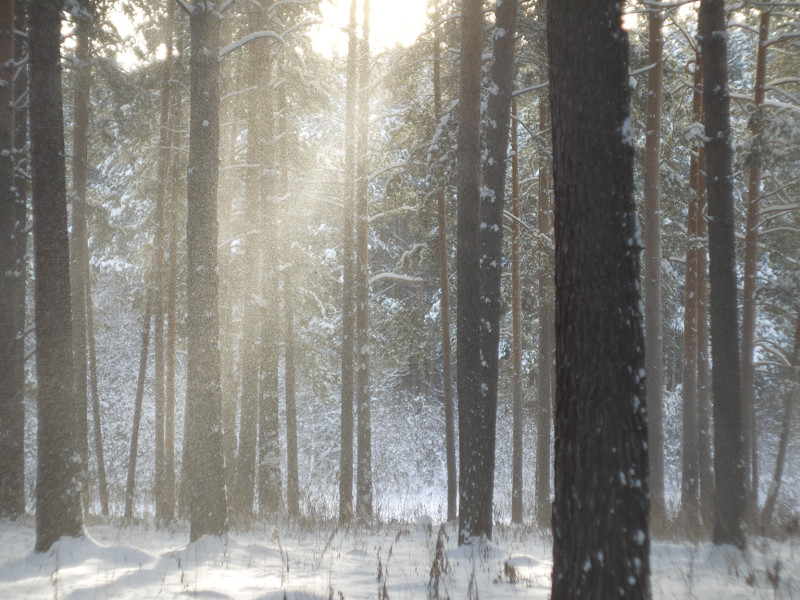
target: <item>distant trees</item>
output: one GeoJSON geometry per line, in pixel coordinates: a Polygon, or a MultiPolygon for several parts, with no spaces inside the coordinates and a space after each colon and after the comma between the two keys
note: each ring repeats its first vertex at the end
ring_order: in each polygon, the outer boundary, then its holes
{"type": "Polygon", "coordinates": [[[74,391],[69,259],[67,224],[66,180],[60,56],[61,30],[61,2],[54,0],[31,0],[29,16],[31,152],[33,181],[33,230],[34,240],[38,439],[36,522],[36,552],[46,552],[61,536],[79,536],[83,534],[80,473],[82,468],[77,421],[79,411],[74,391]]]}
{"type": "Polygon", "coordinates": [[[547,8],[554,167],[556,260],[556,363],[555,498],[552,521],[554,564],[552,582],[552,598],[650,598],[648,453],[642,318],[638,277],[641,245],[633,195],[633,131],[631,126],[627,35],[622,31],[620,3],[609,0],[588,3],[573,1],[549,2],[547,8]]]}

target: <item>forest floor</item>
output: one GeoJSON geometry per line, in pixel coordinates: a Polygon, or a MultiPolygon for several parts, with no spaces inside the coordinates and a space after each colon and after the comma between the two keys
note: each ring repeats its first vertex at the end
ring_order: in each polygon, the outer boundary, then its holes
{"type": "MultiPolygon", "coordinates": [[[[94,598],[148,599],[153,598],[251,599],[270,600],[293,599],[430,598],[549,598],[552,542],[531,528],[497,527],[494,540],[475,554],[457,546],[454,530],[448,529],[441,537],[415,523],[394,523],[366,529],[303,528],[292,525],[263,525],[249,532],[233,533],[225,538],[205,538],[187,545],[188,531],[183,528],[160,530],[142,525],[124,529],[111,525],[89,526],[86,539],[61,539],[47,554],[33,554],[35,531],[32,517],[13,522],[0,521],[0,594],[4,600],[59,598],[74,600],[94,598]]],[[[780,543],[755,537],[744,555],[730,547],[717,548],[708,543],[655,542],[652,548],[653,598],[717,598],[800,598],[800,539],[794,537],[780,543]]]]}

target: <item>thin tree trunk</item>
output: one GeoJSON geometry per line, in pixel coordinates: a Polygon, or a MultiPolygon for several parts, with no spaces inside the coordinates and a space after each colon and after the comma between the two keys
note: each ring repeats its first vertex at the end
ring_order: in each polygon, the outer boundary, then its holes
{"type": "Polygon", "coordinates": [[[744,286],[742,306],[741,370],[744,440],[745,478],[749,493],[748,504],[749,521],[755,522],[758,509],[758,460],[755,409],[755,388],[754,345],[756,322],[756,297],[758,261],[758,247],[760,211],[762,125],[762,107],[765,96],[767,41],[769,34],[770,12],[764,9],[760,17],[754,93],[755,112],[750,119],[753,143],[749,156],[749,174],[748,179],[744,266],[744,286]]]}
{"type": "Polygon", "coordinates": [[[483,16],[481,0],[463,0],[461,12],[461,60],[457,146],[457,199],[458,205],[457,228],[457,374],[459,445],[459,545],[469,542],[471,538],[491,532],[491,521],[485,522],[487,512],[484,508],[485,483],[481,464],[484,453],[481,436],[484,416],[480,392],[480,333],[479,262],[480,250],[475,241],[480,222],[481,153],[480,142],[480,96],[483,16]]]}
{"type": "MultiPolygon", "coordinates": [[[[681,509],[687,532],[696,532],[699,521],[699,458],[698,355],[698,259],[699,199],[697,195],[697,186],[699,174],[698,157],[690,147],[690,168],[689,179],[692,190],[689,201],[687,223],[686,274],[685,276],[682,403],[683,420],[682,435],[682,470],[681,509]]],[[[701,123],[702,97],[699,87],[701,84],[699,64],[695,64],[695,84],[692,101],[693,123],[701,123]]]]}
{"type": "Polygon", "coordinates": [[[663,382],[663,338],[661,280],[662,251],[661,246],[660,175],[661,120],[663,80],[663,15],[659,9],[651,9],[648,14],[649,32],[649,53],[648,64],[656,66],[648,71],[648,84],[645,151],[644,196],[645,245],[644,252],[644,288],[645,296],[647,400],[649,430],[648,451],[651,488],[651,500],[652,520],[655,525],[662,525],[666,517],[664,498],[663,382]]]}
{"type": "Polygon", "coordinates": [[[513,418],[512,435],[512,523],[523,523],[523,448],[522,444],[523,418],[522,327],[520,265],[520,230],[518,136],[517,105],[513,101],[512,106],[511,142],[512,202],[511,212],[513,217],[511,244],[512,279],[512,328],[513,376],[512,407],[513,418]]]}
{"type": "Polygon", "coordinates": [[[167,277],[166,314],[165,383],[165,434],[164,449],[165,457],[164,480],[164,519],[167,524],[175,519],[175,376],[177,309],[177,284],[178,272],[177,249],[178,227],[177,217],[178,187],[178,179],[177,156],[172,163],[170,180],[171,184],[170,201],[171,205],[170,216],[169,259],[167,277]]]}
{"type": "Polygon", "coordinates": [[[368,248],[369,224],[368,167],[369,99],[369,69],[370,55],[369,36],[370,0],[363,0],[362,39],[360,45],[358,84],[359,90],[357,132],[356,200],[356,263],[355,278],[356,300],[356,365],[355,370],[357,426],[356,514],[361,519],[371,519],[373,512],[370,386],[369,309],[369,263],[368,248]]]}
{"type": "Polygon", "coordinates": [[[345,132],[345,150],[342,237],[343,242],[342,331],[341,366],[341,419],[339,510],[339,523],[345,523],[353,517],[353,415],[354,393],[355,289],[354,229],[355,165],[356,156],[355,131],[358,45],[356,35],[357,22],[356,15],[357,0],[351,0],[348,38],[345,132]]]}
{"type": "Polygon", "coordinates": [[[35,282],[35,298],[38,440],[36,503],[36,552],[45,552],[62,536],[78,537],[84,534],[81,500],[81,465],[76,427],[78,408],[74,391],[68,233],[67,218],[66,178],[60,50],[61,36],[61,3],[48,0],[32,0],[29,6],[29,28],[30,104],[35,282]]]}
{"type": "Polygon", "coordinates": [[[94,444],[97,465],[99,492],[101,507],[101,512],[104,517],[109,517],[109,501],[107,479],[103,446],[103,442],[100,411],[100,402],[98,384],[96,352],[91,277],[91,270],[88,251],[85,256],[84,274],[86,287],[85,293],[86,303],[86,314],[90,386],[92,405],[94,444]]]}
{"type": "Polygon", "coordinates": [[[18,279],[25,276],[18,271],[17,256],[17,198],[14,173],[15,121],[14,102],[16,98],[14,76],[15,40],[14,5],[11,0],[3,0],[0,6],[0,366],[0,425],[0,517],[16,517],[24,513],[24,388],[20,387],[16,368],[18,339],[21,335],[19,298],[15,292],[18,279]]]}
{"type": "Polygon", "coordinates": [[[187,232],[188,254],[188,363],[187,414],[187,443],[190,509],[190,542],[204,535],[222,535],[227,529],[225,479],[222,431],[222,398],[220,378],[217,254],[218,228],[217,207],[219,143],[219,14],[214,5],[204,0],[195,0],[190,18],[191,36],[191,90],[190,147],[187,185],[188,207],[187,232]]]}
{"type": "Polygon", "coordinates": [[[743,433],[738,330],[737,292],[732,177],[732,152],[730,136],[730,100],[727,84],[727,51],[724,0],[701,0],[699,26],[702,42],[707,173],[710,295],[714,437],[714,469],[715,475],[713,540],[715,544],[731,544],[743,549],[746,543],[744,526],[746,495],[742,437],[743,433]]]}
{"type": "Polygon", "coordinates": [[[151,290],[148,286],[145,312],[142,329],[142,338],[137,384],[134,408],[126,487],[124,513],[124,520],[130,522],[133,517],[135,494],[135,475],[138,453],[138,442],[142,411],[142,407],[147,367],[147,361],[151,326],[152,308],[151,290]]]}
{"type": "Polygon", "coordinates": [[[161,102],[158,169],[158,183],[155,214],[156,227],[154,243],[154,284],[153,299],[155,371],[154,391],[155,403],[155,502],[157,527],[165,523],[164,475],[165,469],[165,411],[164,316],[164,268],[166,232],[165,221],[165,208],[169,173],[170,149],[174,136],[169,129],[171,92],[172,58],[172,35],[174,3],[168,1],[166,41],[166,55],[163,66],[163,76],[161,92],[161,102]]]}
{"type": "MultiPolygon", "coordinates": [[[[452,355],[450,325],[451,321],[450,308],[448,254],[445,183],[443,180],[437,196],[438,226],[439,269],[441,297],[441,316],[443,373],[447,483],[447,522],[453,522],[457,517],[457,499],[458,487],[455,448],[455,421],[453,397],[452,355]]],[[[434,29],[433,65],[434,77],[434,109],[436,121],[440,123],[442,117],[441,88],[440,27],[434,29]]],[[[434,3],[434,22],[439,23],[439,3],[434,3]]]]}
{"type": "Polygon", "coordinates": [[[644,348],[639,280],[639,243],[633,179],[634,146],[630,115],[628,39],[621,27],[621,4],[613,0],[586,2],[571,0],[547,4],[555,195],[557,381],[556,386],[555,459],[555,496],[552,519],[554,565],[552,579],[552,598],[650,598],[648,441],[644,348]]]}
{"type": "MultiPolygon", "coordinates": [[[[542,151],[539,158],[538,201],[538,220],[541,252],[537,277],[539,304],[539,351],[538,362],[536,428],[537,435],[536,450],[535,487],[535,516],[537,525],[541,528],[549,527],[551,519],[551,431],[552,423],[554,311],[552,301],[553,287],[553,276],[549,244],[553,228],[553,214],[550,195],[550,162],[542,151]]],[[[539,130],[543,132],[549,128],[549,112],[546,98],[541,98],[539,105],[539,130]]]]}
{"type": "Polygon", "coordinates": [[[84,492],[85,509],[88,510],[89,497],[88,458],[88,400],[87,377],[87,349],[85,275],[84,266],[88,252],[88,240],[86,214],[86,200],[88,169],[88,129],[91,77],[90,32],[91,25],[90,6],[81,6],[80,16],[76,19],[75,76],[74,89],[72,169],[72,230],[70,263],[73,342],[74,391],[78,409],[76,427],[78,446],[82,462],[81,480],[84,492]]]}
{"type": "MultiPolygon", "coordinates": [[[[782,425],[775,462],[775,467],[761,516],[761,528],[767,530],[771,523],[778,495],[780,490],[790,434],[794,404],[798,401],[797,387],[794,391],[784,392],[782,425]]],[[[793,371],[793,378],[796,386],[800,386],[800,311],[796,316],[796,327],[794,337],[794,348],[790,367],[793,371]]]]}
{"type": "Polygon", "coordinates": [[[505,189],[510,113],[515,67],[514,57],[517,10],[517,0],[505,0],[495,8],[495,25],[487,110],[487,159],[483,167],[483,184],[480,201],[481,224],[478,231],[481,256],[479,266],[481,325],[480,336],[481,374],[479,407],[481,448],[476,455],[480,463],[478,474],[481,479],[479,497],[479,521],[487,528],[481,532],[490,538],[492,532],[497,400],[499,361],[500,318],[502,309],[502,278],[505,189]]]}

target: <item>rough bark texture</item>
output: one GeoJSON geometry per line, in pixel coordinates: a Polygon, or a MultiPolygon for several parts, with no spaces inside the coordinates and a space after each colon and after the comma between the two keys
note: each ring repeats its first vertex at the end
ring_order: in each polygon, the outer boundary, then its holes
{"type": "Polygon", "coordinates": [[[556,365],[555,496],[552,520],[554,565],[552,583],[552,598],[650,598],[648,461],[641,298],[638,281],[640,243],[633,193],[633,144],[629,108],[628,39],[621,27],[620,4],[612,0],[585,2],[569,0],[548,3],[548,20],[555,193],[556,288],[556,365]]]}
{"type": "Polygon", "coordinates": [[[480,289],[480,367],[480,392],[478,412],[481,416],[480,445],[476,457],[481,464],[481,489],[479,494],[483,516],[488,527],[483,533],[491,538],[494,482],[497,398],[499,359],[498,354],[502,300],[501,286],[506,164],[508,148],[510,111],[515,69],[514,57],[517,8],[517,0],[505,0],[496,7],[492,58],[489,73],[490,78],[487,111],[487,158],[483,168],[483,185],[481,189],[480,208],[481,223],[478,230],[478,238],[480,245],[479,273],[480,289]]]}
{"type": "Polygon", "coordinates": [[[217,241],[218,237],[217,206],[219,144],[219,16],[214,5],[203,0],[194,2],[190,23],[191,32],[190,145],[187,185],[188,207],[187,231],[188,253],[188,341],[187,430],[187,449],[190,515],[190,540],[194,541],[203,535],[220,535],[227,530],[221,403],[218,298],[217,241]]]}
{"type": "Polygon", "coordinates": [[[663,335],[661,285],[662,255],[661,240],[660,181],[661,114],[663,82],[663,52],[664,40],[662,31],[663,17],[659,10],[653,9],[648,13],[649,33],[649,50],[648,65],[656,65],[648,71],[648,91],[646,113],[645,165],[644,178],[644,284],[646,340],[647,403],[649,427],[648,449],[651,490],[651,508],[654,525],[662,524],[666,516],[664,498],[663,381],[663,335]]]}
{"type": "Polygon", "coordinates": [[[754,92],[755,113],[749,118],[753,141],[748,159],[749,164],[744,264],[744,284],[742,306],[741,370],[744,440],[745,478],[749,493],[748,504],[751,520],[755,520],[758,504],[758,460],[755,409],[755,388],[754,347],[756,320],[756,299],[760,208],[762,124],[767,51],[767,41],[769,34],[770,12],[765,9],[760,16],[754,92]]]}
{"type": "MultiPolygon", "coordinates": [[[[538,526],[543,528],[549,527],[551,518],[551,429],[552,425],[554,308],[552,303],[553,287],[553,275],[549,243],[551,239],[553,226],[553,212],[551,203],[550,160],[542,151],[539,158],[538,203],[538,225],[541,247],[539,267],[537,273],[537,279],[539,298],[539,352],[537,370],[536,450],[535,487],[535,519],[538,526]]],[[[539,105],[539,131],[546,131],[549,126],[549,109],[546,99],[542,98],[539,105]]]]}
{"type": "Polygon", "coordinates": [[[369,219],[368,162],[369,104],[369,67],[370,57],[369,34],[370,0],[363,0],[362,38],[360,45],[358,76],[359,97],[358,102],[356,184],[356,260],[355,277],[356,311],[355,372],[357,427],[356,514],[361,519],[372,518],[373,510],[370,388],[369,305],[369,257],[368,253],[369,219]]]}
{"type": "Polygon", "coordinates": [[[66,178],[60,55],[61,29],[61,2],[57,0],[32,0],[29,6],[30,82],[30,106],[33,189],[33,220],[35,279],[35,296],[38,440],[36,522],[36,552],[45,552],[62,536],[79,536],[84,534],[81,501],[81,466],[76,428],[77,407],[73,387],[72,334],[67,223],[66,178]]]}
{"type": "Polygon", "coordinates": [[[522,343],[521,280],[520,275],[520,232],[518,136],[517,109],[515,101],[512,105],[511,141],[512,203],[511,211],[513,218],[511,233],[512,291],[511,295],[512,325],[513,380],[512,401],[512,413],[513,417],[512,434],[512,518],[512,523],[523,523],[523,449],[522,445],[523,421],[523,400],[522,343]]]}
{"type": "Polygon", "coordinates": [[[487,443],[480,386],[480,295],[479,266],[480,248],[474,241],[480,225],[481,152],[480,147],[480,92],[483,16],[481,0],[463,0],[461,12],[461,60],[457,144],[457,287],[457,376],[459,443],[459,546],[474,537],[491,534],[492,522],[490,489],[494,483],[485,477],[487,471],[485,447],[487,443]]]}
{"type": "MultiPolygon", "coordinates": [[[[447,482],[447,522],[453,522],[457,517],[457,499],[458,487],[455,448],[455,422],[453,392],[452,354],[450,324],[451,324],[449,282],[448,253],[445,185],[443,184],[437,195],[438,228],[439,273],[441,296],[441,317],[445,431],[447,482]]],[[[443,116],[441,102],[441,72],[440,27],[435,27],[434,32],[433,61],[434,113],[438,124],[443,116]]],[[[434,23],[439,21],[439,4],[435,3],[434,23]]]]}
{"type": "Polygon", "coordinates": [[[355,128],[358,45],[356,35],[356,0],[351,0],[350,9],[347,70],[345,130],[345,151],[342,236],[343,249],[342,328],[341,371],[341,418],[339,516],[340,524],[349,521],[353,515],[353,441],[354,419],[353,415],[354,399],[355,289],[354,210],[355,182],[355,128]]]}
{"type": "Polygon", "coordinates": [[[14,106],[15,92],[12,62],[15,56],[13,1],[4,0],[0,5],[0,153],[0,252],[0,366],[0,465],[0,517],[15,517],[24,514],[24,391],[15,368],[18,341],[23,333],[19,321],[19,298],[15,292],[18,279],[24,276],[17,263],[17,195],[14,189],[15,180],[14,175],[15,158],[14,153],[15,121],[14,106]]]}
{"type": "Polygon", "coordinates": [[[709,255],[710,303],[714,437],[714,469],[715,475],[713,540],[715,544],[729,544],[744,549],[745,484],[742,439],[743,434],[738,330],[737,292],[732,171],[732,152],[730,134],[730,100],[727,84],[727,51],[724,0],[702,0],[700,8],[700,33],[703,61],[704,85],[703,89],[706,141],[709,255]]]}

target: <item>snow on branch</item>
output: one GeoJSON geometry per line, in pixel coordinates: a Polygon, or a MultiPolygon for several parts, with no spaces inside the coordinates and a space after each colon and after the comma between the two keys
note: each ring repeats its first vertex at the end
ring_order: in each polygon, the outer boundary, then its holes
{"type": "Polygon", "coordinates": [[[754,346],[759,346],[765,351],[781,361],[784,366],[789,367],[793,367],[793,362],[790,356],[785,353],[782,349],[770,341],[763,339],[759,339],[754,342],[754,346]]]}
{"type": "Polygon", "coordinates": [[[219,60],[221,60],[228,54],[244,46],[245,44],[258,39],[265,38],[270,38],[275,39],[282,44],[284,43],[283,37],[278,33],[271,31],[260,31],[249,34],[230,44],[222,48],[219,53],[219,60]]]}
{"type": "Polygon", "coordinates": [[[275,10],[279,7],[287,4],[306,5],[315,4],[319,4],[321,0],[279,0],[275,2],[268,7],[268,14],[273,14],[275,10]]]}
{"type": "Polygon", "coordinates": [[[193,14],[194,10],[185,0],[176,0],[178,5],[189,15],[191,16],[193,14]]]}
{"type": "Polygon", "coordinates": [[[379,280],[388,279],[416,284],[420,284],[424,283],[424,279],[420,277],[415,277],[389,272],[385,272],[374,275],[369,281],[369,285],[371,285],[379,280]]]}

